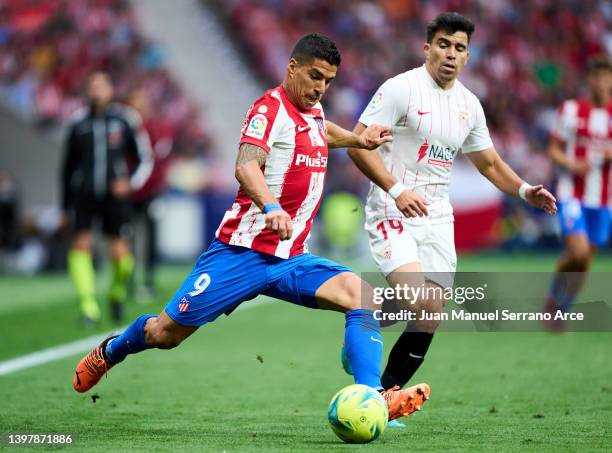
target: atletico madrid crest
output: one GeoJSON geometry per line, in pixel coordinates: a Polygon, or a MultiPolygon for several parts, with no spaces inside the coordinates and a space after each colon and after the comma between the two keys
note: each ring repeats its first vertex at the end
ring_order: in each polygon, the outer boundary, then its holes
{"type": "Polygon", "coordinates": [[[179,302],[178,306],[179,312],[186,312],[189,308],[191,304],[191,300],[190,302],[184,295],[179,302]]]}
{"type": "Polygon", "coordinates": [[[326,135],[324,122],[322,118],[315,118],[315,120],[318,126],[321,135],[325,137],[326,135]]]}

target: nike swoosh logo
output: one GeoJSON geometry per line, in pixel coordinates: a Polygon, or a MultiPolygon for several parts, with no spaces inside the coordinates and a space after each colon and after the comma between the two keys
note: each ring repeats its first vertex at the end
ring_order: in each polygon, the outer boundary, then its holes
{"type": "Polygon", "coordinates": [[[411,353],[407,354],[412,358],[418,359],[422,359],[425,357],[423,356],[419,356],[411,353]]]}
{"type": "Polygon", "coordinates": [[[384,343],[380,340],[372,336],[369,338],[373,341],[380,343],[382,346],[383,344],[384,343]]]}
{"type": "Polygon", "coordinates": [[[303,132],[311,128],[309,127],[311,126],[298,126],[297,128],[298,132],[303,132]]]}
{"type": "Polygon", "coordinates": [[[419,110],[417,112],[418,115],[423,115],[431,113],[432,112],[423,112],[419,110]]]}
{"type": "Polygon", "coordinates": [[[80,386],[81,386],[81,381],[79,375],[79,374],[83,372],[84,371],[78,372],[80,371],[75,371],[77,381],[77,385],[80,386]]]}

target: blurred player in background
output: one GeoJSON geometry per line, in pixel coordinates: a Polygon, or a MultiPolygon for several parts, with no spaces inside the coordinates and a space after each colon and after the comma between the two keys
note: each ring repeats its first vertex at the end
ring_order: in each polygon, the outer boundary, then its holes
{"type": "Polygon", "coordinates": [[[87,79],[87,90],[88,106],[76,113],[69,127],[61,180],[65,218],[69,220],[73,237],[68,257],[68,269],[79,298],[82,320],[85,325],[92,325],[100,320],[101,314],[95,293],[95,275],[92,257],[92,227],[96,219],[101,220],[103,233],[109,238],[113,274],[109,297],[112,319],[116,322],[121,320],[127,292],[126,286],[133,268],[133,260],[127,237],[129,224],[131,192],[144,184],[151,170],[151,152],[148,138],[142,129],[139,114],[124,106],[113,103],[113,86],[108,74],[96,71],[87,79]]]}
{"type": "MultiPolygon", "coordinates": [[[[248,111],[242,130],[235,171],[240,188],[232,206],[226,213],[208,250],[201,255],[193,270],[160,315],[149,314],[139,317],[119,336],[109,338],[83,358],[76,368],[72,386],[79,392],[88,391],[113,366],[123,361],[127,356],[151,348],[169,349],[178,345],[201,326],[235,310],[241,303],[262,294],[311,308],[329,309],[346,313],[345,340],[356,382],[382,390],[380,374],[383,347],[379,323],[373,317],[373,307],[362,305],[362,297],[372,303],[371,289],[346,267],[308,253],[306,242],[321,200],[327,167],[328,148],[359,147],[372,149],[390,140],[388,129],[374,124],[355,134],[325,120],[320,100],[335,77],[341,58],[335,44],[322,35],[312,34],[301,38],[292,52],[283,83],[265,93],[248,111]]],[[[419,385],[412,389],[383,391],[391,420],[419,410],[430,392],[427,385],[419,385]]]]}
{"type": "MultiPolygon", "coordinates": [[[[427,26],[427,41],[424,45],[425,65],[390,78],[380,87],[362,114],[353,131],[358,134],[374,122],[391,128],[394,141],[381,146],[378,153],[355,149],[348,150],[350,157],[372,182],[366,205],[366,224],[373,258],[391,286],[402,285],[451,288],[456,264],[452,207],[449,201],[449,187],[453,162],[459,152],[463,152],[484,176],[504,193],[521,198],[551,214],[556,212],[555,198],[540,185],[532,186],[523,181],[498,155],[490,138],[483,109],[478,99],[456,78],[468,60],[468,44],[475,27],[470,20],[458,13],[442,13],[427,26]]],[[[392,349],[382,379],[383,388],[406,385],[423,361],[439,321],[414,321],[401,335],[392,349]]],[[[442,312],[445,300],[420,300],[399,302],[418,312],[442,312]]]]}
{"type": "MultiPolygon", "coordinates": [[[[557,190],[559,202],[559,216],[565,249],[558,263],[555,276],[544,311],[550,313],[569,310],[581,287],[596,250],[606,245],[610,238],[611,219],[610,208],[612,201],[612,97],[612,63],[608,55],[590,60],[587,69],[587,81],[590,97],[583,99],[571,99],[564,102],[559,110],[556,124],[550,138],[549,151],[552,160],[561,170],[557,190]]],[[[550,330],[560,332],[565,331],[565,320],[554,319],[545,323],[550,330]]]]}
{"type": "Polygon", "coordinates": [[[138,89],[131,93],[128,99],[127,104],[138,112],[143,120],[143,124],[151,143],[153,166],[149,177],[139,189],[133,191],[131,196],[133,211],[133,222],[134,228],[133,247],[136,260],[135,272],[139,277],[142,272],[142,282],[134,275],[133,286],[139,293],[148,298],[155,296],[155,275],[158,259],[156,244],[157,240],[157,221],[154,216],[154,202],[166,188],[166,181],[169,159],[173,144],[172,135],[170,131],[163,127],[161,123],[151,120],[151,107],[148,95],[144,90],[138,89]]]}

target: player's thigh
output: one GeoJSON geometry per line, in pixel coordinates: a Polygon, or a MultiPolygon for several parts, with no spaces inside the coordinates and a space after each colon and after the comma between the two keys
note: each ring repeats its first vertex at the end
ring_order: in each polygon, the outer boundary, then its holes
{"type": "Polygon", "coordinates": [[[423,230],[421,235],[418,239],[419,255],[422,271],[425,279],[435,283],[443,288],[452,288],[457,265],[457,259],[454,238],[454,223],[435,224],[434,225],[422,226],[423,230]]]}
{"type": "Polygon", "coordinates": [[[130,199],[118,199],[113,197],[109,197],[103,201],[102,216],[102,229],[105,235],[111,238],[122,238],[126,239],[130,237],[131,233],[131,223],[132,209],[130,199]]]}
{"type": "Polygon", "coordinates": [[[317,304],[319,308],[343,312],[359,309],[363,309],[374,310],[380,308],[374,304],[373,291],[369,284],[352,272],[345,272],[336,275],[325,282],[318,288],[315,296],[317,304]]]}
{"type": "Polygon", "coordinates": [[[603,208],[585,208],[583,210],[585,217],[586,228],[590,244],[597,248],[605,247],[609,242],[611,231],[611,219],[610,212],[607,207],[603,208]]]}
{"type": "Polygon", "coordinates": [[[274,284],[264,294],[299,305],[311,308],[331,309],[343,312],[360,307],[363,290],[371,292],[371,288],[347,268],[328,259],[309,254],[304,254],[285,260],[279,261],[269,269],[270,281],[274,284]]]}
{"type": "Polygon", "coordinates": [[[414,234],[414,228],[408,226],[406,222],[398,219],[385,219],[381,220],[377,219],[366,223],[370,248],[373,259],[378,267],[385,276],[396,270],[402,266],[413,263],[420,263],[418,246],[414,234]]]}
{"type": "Polygon", "coordinates": [[[585,213],[581,204],[578,200],[571,199],[558,202],[558,216],[561,233],[567,248],[571,247],[573,244],[568,243],[569,237],[584,236],[588,241],[587,227],[586,222],[585,213]]]}
{"type": "Polygon", "coordinates": [[[215,239],[208,250],[200,256],[191,272],[166,306],[165,311],[169,317],[179,324],[185,326],[197,327],[214,320],[223,314],[229,315],[235,308],[243,302],[251,299],[263,292],[266,287],[266,259],[262,254],[246,248],[226,245],[215,239]]]}
{"type": "Polygon", "coordinates": [[[576,232],[565,236],[564,241],[566,252],[565,256],[575,263],[587,263],[591,258],[593,250],[586,232],[576,232]]]}

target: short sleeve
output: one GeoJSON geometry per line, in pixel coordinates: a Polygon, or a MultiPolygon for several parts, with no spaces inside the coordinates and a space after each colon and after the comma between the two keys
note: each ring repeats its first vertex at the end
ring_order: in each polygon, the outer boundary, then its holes
{"type": "Polygon", "coordinates": [[[472,152],[483,151],[494,146],[493,145],[486,122],[484,111],[480,102],[476,101],[476,111],[474,124],[463,144],[461,148],[463,154],[472,152]]]}
{"type": "Polygon", "coordinates": [[[565,101],[559,109],[553,126],[550,132],[551,136],[563,142],[567,142],[575,128],[576,109],[576,103],[573,101],[565,101]]]}
{"type": "Polygon", "coordinates": [[[408,98],[407,91],[407,82],[398,78],[392,78],[383,83],[374,95],[359,118],[359,122],[367,126],[374,124],[378,124],[389,127],[393,127],[405,113],[406,107],[403,103],[408,98]]]}
{"type": "Polygon", "coordinates": [[[262,148],[268,153],[271,147],[280,134],[280,130],[278,118],[278,113],[281,101],[268,93],[255,102],[247,112],[241,133],[240,144],[247,143],[253,144],[262,148]]]}

